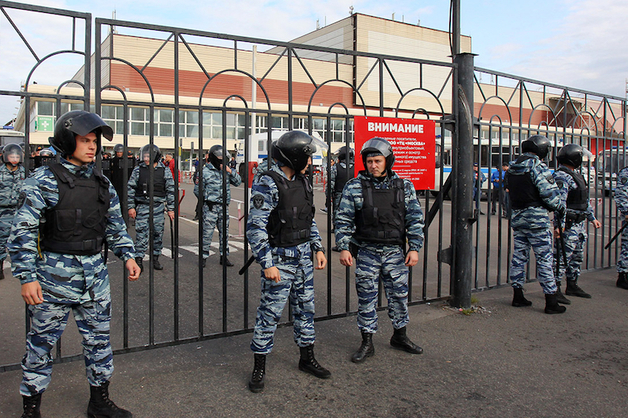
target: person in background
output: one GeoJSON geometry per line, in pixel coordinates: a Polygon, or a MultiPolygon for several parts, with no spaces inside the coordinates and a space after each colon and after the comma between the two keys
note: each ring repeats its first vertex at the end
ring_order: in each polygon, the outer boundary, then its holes
{"type": "Polygon", "coordinates": [[[21,145],[11,143],[4,146],[1,157],[2,165],[0,165],[0,280],[4,279],[4,261],[7,256],[7,240],[8,240],[15,213],[18,207],[18,201],[22,188],[22,184],[26,176],[25,169],[22,164],[24,155],[21,145]]]}

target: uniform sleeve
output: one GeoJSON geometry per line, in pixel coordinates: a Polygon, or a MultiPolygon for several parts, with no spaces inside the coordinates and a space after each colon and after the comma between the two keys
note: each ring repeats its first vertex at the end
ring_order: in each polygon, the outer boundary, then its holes
{"type": "Polygon", "coordinates": [[[406,211],[405,218],[406,238],[407,236],[410,251],[418,251],[422,248],[424,240],[424,223],[423,212],[417,199],[413,184],[409,180],[404,180],[405,198],[405,203],[406,211]]]}
{"type": "Polygon", "coordinates": [[[175,185],[173,176],[169,169],[166,170],[164,170],[165,183],[166,195],[166,205],[167,211],[175,211],[175,185]]]}
{"type": "Polygon", "coordinates": [[[343,190],[341,200],[338,209],[336,213],[334,225],[335,231],[336,246],[341,250],[349,250],[349,245],[352,237],[355,232],[355,214],[357,210],[361,208],[361,186],[359,180],[349,180],[343,190]],[[360,202],[356,201],[360,198],[360,202]]]}
{"type": "Polygon", "coordinates": [[[45,199],[42,191],[47,189],[55,194],[56,184],[55,179],[50,179],[47,184],[41,182],[40,172],[36,172],[33,176],[26,179],[24,183],[20,199],[23,201],[16,212],[7,245],[11,259],[13,276],[19,279],[22,284],[36,281],[36,261],[39,256],[38,249],[38,236],[40,221],[45,213],[45,209],[49,204],[45,199]]]}
{"type": "Polygon", "coordinates": [[[263,269],[266,269],[274,266],[271,247],[269,243],[269,239],[267,229],[270,213],[278,204],[279,193],[276,185],[270,176],[264,175],[258,177],[253,183],[251,193],[250,211],[247,222],[246,235],[252,250],[254,256],[263,269]]]}
{"type": "Polygon", "coordinates": [[[127,184],[127,193],[128,209],[135,209],[135,197],[137,184],[139,177],[139,166],[134,168],[130,177],[127,184]]]}
{"type": "Polygon", "coordinates": [[[543,164],[537,164],[531,170],[532,180],[537,188],[540,196],[548,209],[552,211],[564,211],[565,207],[564,203],[561,201],[560,192],[556,184],[552,174],[543,164]]]}
{"type": "Polygon", "coordinates": [[[126,261],[134,257],[135,250],[132,239],[130,237],[127,232],[126,225],[121,213],[120,200],[114,187],[110,183],[109,188],[110,197],[111,196],[106,229],[106,240],[109,247],[117,257],[126,262],[126,261]]]}
{"type": "MultiPolygon", "coordinates": [[[[570,183],[571,176],[566,174],[561,171],[556,170],[552,175],[554,177],[555,183],[558,188],[559,192],[559,198],[562,205],[566,208],[567,197],[572,185],[570,183]]],[[[565,224],[566,217],[564,213],[561,220],[556,212],[554,215],[554,227],[558,228],[560,220],[560,225],[564,226],[565,224]]]]}
{"type": "Polygon", "coordinates": [[[614,193],[614,198],[617,208],[623,216],[628,216],[628,169],[622,169],[617,177],[617,184],[614,193]]]}
{"type": "Polygon", "coordinates": [[[229,180],[232,185],[237,187],[238,186],[242,183],[242,181],[241,177],[238,172],[234,169],[233,168],[230,174],[229,172],[229,180]]]}

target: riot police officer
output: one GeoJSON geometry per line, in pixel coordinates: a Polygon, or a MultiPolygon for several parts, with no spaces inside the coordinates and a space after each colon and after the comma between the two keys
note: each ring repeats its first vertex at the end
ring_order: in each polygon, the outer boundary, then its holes
{"type": "Polygon", "coordinates": [[[174,181],[170,171],[160,162],[161,156],[161,150],[155,145],[147,144],[140,149],[141,162],[134,169],[128,182],[128,215],[135,220],[136,238],[136,262],[143,271],[143,258],[149,247],[149,240],[151,223],[149,217],[151,204],[153,208],[152,228],[153,232],[153,254],[152,262],[155,270],[164,270],[159,261],[159,257],[163,248],[164,220],[164,211],[167,211],[170,221],[174,220],[174,210],[175,206],[174,195],[174,181]],[[153,171],[153,196],[151,201],[150,190],[150,174],[151,166],[153,171]]]}
{"type": "Polygon", "coordinates": [[[519,307],[529,306],[533,303],[523,296],[523,287],[525,279],[525,266],[529,260],[530,248],[535,252],[538,279],[545,295],[546,304],[544,312],[548,314],[557,314],[565,312],[566,308],[557,303],[557,288],[553,270],[552,233],[553,230],[548,211],[556,211],[559,217],[564,215],[565,206],[560,198],[560,192],[549,169],[542,161],[549,154],[550,142],[545,136],[533,135],[521,143],[522,155],[511,165],[506,175],[506,185],[511,200],[511,226],[513,230],[514,248],[510,270],[510,278],[514,293],[512,306],[519,307]]]}
{"type": "MultiPolygon", "coordinates": [[[[230,185],[237,186],[241,185],[241,179],[238,173],[227,165],[224,169],[227,174],[226,189],[226,202],[223,198],[223,162],[224,154],[222,145],[213,145],[209,151],[209,164],[205,164],[202,171],[203,193],[203,262],[202,266],[205,267],[207,258],[209,257],[210,245],[212,241],[214,229],[217,225],[219,232],[219,242],[220,264],[224,264],[228,266],[233,266],[233,264],[228,258],[229,250],[228,241],[226,248],[223,248],[223,239],[228,240],[229,220],[228,208],[231,200],[231,189],[230,185]],[[227,207],[226,216],[226,232],[223,228],[223,206],[227,207]]],[[[194,194],[199,198],[199,183],[194,185],[194,194]]]]}
{"type": "Polygon", "coordinates": [[[304,174],[317,147],[314,137],[300,131],[289,131],[281,136],[272,149],[272,157],[276,163],[253,181],[251,195],[251,208],[248,219],[246,233],[254,256],[261,267],[261,300],[258,308],[251,348],[254,353],[254,368],[248,387],[253,392],[261,392],[264,387],[266,357],[272,350],[275,331],[286,301],[290,300],[294,321],[294,339],[300,350],[299,369],[320,378],[329,378],[331,373],[320,365],[314,356],[313,346],[315,341],[313,268],[323,269],[327,263],[319,232],[314,219],[313,188],[304,174]]]}
{"type": "MultiPolygon", "coordinates": [[[[586,220],[590,221],[597,230],[602,224],[595,218],[593,209],[590,204],[587,184],[583,176],[575,170],[581,166],[585,150],[579,144],[566,144],[557,155],[557,160],[560,166],[553,174],[556,184],[560,191],[561,200],[566,207],[564,219],[560,219],[555,215],[556,238],[555,243],[555,276],[557,284],[557,299],[559,303],[570,304],[570,301],[561,293],[561,277],[566,273],[567,284],[565,293],[569,296],[591,298],[591,296],[579,287],[578,282],[580,274],[580,266],[583,260],[584,248],[587,239],[586,220]]],[[[587,157],[592,155],[587,151],[587,157]]]]}
{"type": "Polygon", "coordinates": [[[364,142],[361,153],[365,170],[359,172],[357,177],[348,181],[344,188],[335,223],[336,244],[340,250],[340,263],[349,268],[356,258],[356,287],[358,298],[358,327],[362,336],[362,344],[350,359],[358,364],[375,353],[372,338],[378,328],[376,308],[378,288],[378,282],[381,277],[388,301],[388,314],[392,321],[394,332],[389,345],[412,354],[421,354],[424,350],[412,342],[407,335],[406,329],[409,319],[407,303],[409,267],[416,265],[419,259],[418,252],[423,244],[423,214],[412,183],[408,180],[400,178],[392,169],[395,159],[392,147],[385,139],[376,137],[364,142]],[[410,249],[405,253],[406,239],[410,249]]]}
{"type": "Polygon", "coordinates": [[[624,167],[619,172],[617,176],[617,182],[613,197],[616,205],[621,217],[623,228],[621,238],[621,245],[620,254],[618,259],[616,268],[618,273],[618,277],[616,282],[616,286],[623,289],[628,289],[628,227],[625,226],[628,221],[628,167],[624,167]]]}
{"type": "Polygon", "coordinates": [[[60,162],[40,167],[24,183],[9,242],[13,274],[22,284],[21,296],[29,306],[31,329],[27,336],[26,353],[22,361],[23,377],[20,391],[23,396],[24,417],[40,417],[41,398],[50,381],[53,361],[50,353],[64,330],[70,311],[74,314],[77,326],[82,335],[87,377],[90,384],[90,399],[87,412],[89,417],[132,417],[131,413],[116,406],[109,398],[108,388],[113,369],[112,352],[110,341],[111,299],[108,274],[101,250],[105,240],[114,254],[123,260],[130,273],[129,280],[137,280],[140,271],[133,258],[134,248],[121,215],[118,196],[110,183],[94,165],[94,158],[100,147],[102,137],[112,140],[113,130],[96,114],[78,110],[61,115],[56,123],[51,143],[62,156],[60,162]]]}
{"type": "Polygon", "coordinates": [[[0,167],[0,280],[4,278],[3,263],[7,256],[7,251],[6,244],[10,233],[22,186],[22,183],[25,178],[25,169],[22,164],[24,155],[21,145],[12,143],[4,146],[1,158],[3,163],[0,167]]]}
{"type": "MultiPolygon", "coordinates": [[[[329,186],[326,191],[328,195],[331,190],[332,216],[332,225],[334,224],[334,220],[336,215],[342,194],[343,189],[348,180],[354,177],[354,150],[346,146],[342,146],[337,153],[338,163],[333,165],[330,170],[330,175],[329,186]]],[[[332,250],[338,252],[339,250],[337,246],[333,246],[332,250]]]]}

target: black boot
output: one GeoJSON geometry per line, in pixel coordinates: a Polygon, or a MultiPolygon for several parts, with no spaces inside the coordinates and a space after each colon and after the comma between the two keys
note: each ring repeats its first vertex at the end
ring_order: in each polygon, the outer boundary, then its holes
{"type": "Polygon", "coordinates": [[[566,305],[570,305],[571,301],[565,297],[563,293],[561,291],[561,282],[556,282],[557,287],[556,296],[557,302],[560,304],[566,305]]]}
{"type": "Polygon", "coordinates": [[[366,358],[374,355],[375,353],[374,347],[372,341],[373,333],[362,332],[362,342],[360,348],[351,356],[351,361],[355,363],[359,363],[363,362],[366,358]]]}
{"type": "Polygon", "coordinates": [[[517,307],[524,307],[531,306],[532,302],[526,299],[523,294],[523,288],[519,288],[515,287],[512,289],[514,290],[514,294],[512,304],[512,306],[517,307]]]}
{"type": "Polygon", "coordinates": [[[556,294],[545,294],[546,304],[544,312],[547,314],[560,314],[566,312],[566,307],[562,306],[558,304],[556,294]]]}
{"type": "Polygon", "coordinates": [[[304,347],[300,347],[300,351],[299,370],[309,373],[317,377],[322,379],[326,379],[330,377],[331,373],[326,369],[321,366],[314,357],[313,344],[304,347]]]}
{"type": "Polygon", "coordinates": [[[41,418],[40,407],[42,394],[41,393],[31,396],[26,396],[22,395],[23,401],[23,413],[21,418],[41,418]]]}
{"type": "Polygon", "coordinates": [[[140,275],[143,271],[143,258],[141,257],[136,257],[135,260],[141,271],[140,270],[140,275]]]}
{"type": "Polygon", "coordinates": [[[568,280],[567,282],[566,295],[579,297],[586,298],[591,298],[591,295],[587,293],[577,285],[577,283],[575,280],[573,281],[568,280]]]}
{"type": "Polygon", "coordinates": [[[249,382],[249,388],[251,392],[257,393],[261,392],[264,388],[265,366],[266,354],[254,354],[254,369],[251,378],[249,382]]]}
{"type": "Polygon", "coordinates": [[[617,287],[624,289],[628,289],[628,273],[624,272],[620,272],[619,274],[618,272],[618,278],[616,284],[617,287]]]}
{"type": "Polygon", "coordinates": [[[159,256],[157,255],[156,254],[153,258],[153,266],[155,270],[163,270],[163,266],[160,264],[159,260],[159,256]]]}
{"type": "Polygon", "coordinates": [[[114,402],[110,400],[108,390],[109,382],[106,382],[100,386],[90,386],[90,400],[88,406],[87,414],[89,418],[131,418],[132,414],[128,411],[118,407],[114,402]]]}
{"type": "Polygon", "coordinates": [[[1,262],[0,260],[0,280],[4,279],[3,265],[4,261],[3,259],[1,262]]]}
{"type": "Polygon", "coordinates": [[[223,265],[223,262],[226,266],[231,267],[235,265],[226,257],[228,256],[220,256],[220,265],[223,265]]]}
{"type": "Polygon", "coordinates": [[[423,349],[415,344],[407,337],[406,332],[406,327],[401,327],[403,328],[395,329],[390,341],[390,345],[395,348],[401,350],[405,351],[412,354],[421,354],[423,351],[423,349]]]}

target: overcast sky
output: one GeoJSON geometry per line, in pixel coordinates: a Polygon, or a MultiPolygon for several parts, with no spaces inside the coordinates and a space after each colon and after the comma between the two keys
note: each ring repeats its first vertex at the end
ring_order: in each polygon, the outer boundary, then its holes
{"type": "MultiPolygon", "coordinates": [[[[628,53],[625,21],[628,17],[628,2],[613,0],[529,0],[525,1],[491,0],[462,0],[461,26],[463,34],[471,36],[476,66],[585,90],[625,97],[628,72],[628,53]]],[[[117,19],[137,22],[180,27],[284,41],[288,41],[316,29],[317,21],[323,26],[348,16],[351,5],[356,12],[379,17],[405,21],[440,30],[448,30],[449,0],[317,0],[235,0],[231,1],[149,0],[78,1],[74,0],[36,0],[27,3],[91,13],[93,17],[110,18],[115,9],[117,19]]],[[[22,68],[30,68],[35,62],[20,42],[4,16],[0,13],[0,42],[3,58],[0,67],[0,90],[15,90],[26,77],[22,68]]],[[[58,28],[55,24],[40,25],[32,29],[42,43],[52,40],[58,28]]],[[[0,124],[5,122],[15,115],[15,102],[0,97],[0,124]]],[[[24,27],[23,15],[9,12],[20,28],[24,27]]]]}

